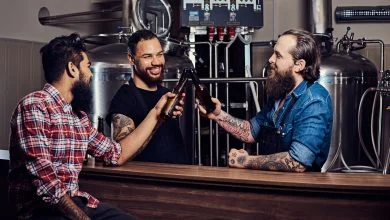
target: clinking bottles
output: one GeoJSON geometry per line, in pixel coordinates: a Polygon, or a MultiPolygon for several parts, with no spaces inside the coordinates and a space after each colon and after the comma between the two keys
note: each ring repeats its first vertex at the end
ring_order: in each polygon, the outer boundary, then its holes
{"type": "Polygon", "coordinates": [[[181,95],[184,91],[185,90],[185,86],[188,80],[188,72],[184,71],[183,72],[177,84],[172,91],[173,95],[174,94],[176,95],[172,98],[168,99],[166,103],[161,112],[160,117],[165,120],[171,118],[175,109],[175,107],[178,103],[180,100],[181,95]]]}
{"type": "Polygon", "coordinates": [[[195,95],[198,100],[199,100],[199,104],[202,105],[205,109],[207,113],[213,112],[215,109],[216,108],[215,103],[212,102],[209,90],[207,88],[204,84],[201,84],[199,79],[194,69],[185,69],[185,71],[190,71],[194,87],[195,87],[195,95]]]}

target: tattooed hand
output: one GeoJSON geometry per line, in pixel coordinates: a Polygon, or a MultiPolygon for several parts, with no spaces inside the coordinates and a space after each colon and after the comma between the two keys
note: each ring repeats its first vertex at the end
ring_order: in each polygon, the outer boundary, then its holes
{"type": "Polygon", "coordinates": [[[229,155],[229,165],[230,167],[241,168],[246,168],[246,163],[249,157],[248,152],[243,149],[238,150],[233,148],[233,149],[230,150],[229,155]]]}

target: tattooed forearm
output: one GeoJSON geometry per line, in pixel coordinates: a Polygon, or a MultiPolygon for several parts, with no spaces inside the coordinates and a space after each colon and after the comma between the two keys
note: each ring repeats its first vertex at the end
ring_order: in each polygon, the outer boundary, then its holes
{"type": "Polygon", "coordinates": [[[134,131],[135,127],[134,121],[130,118],[124,115],[120,114],[114,114],[112,118],[113,134],[113,139],[118,142],[125,138],[128,135],[132,132],[134,131]]]}
{"type": "Polygon", "coordinates": [[[299,162],[292,158],[288,152],[280,152],[282,153],[270,154],[271,155],[251,156],[249,157],[245,164],[247,168],[265,170],[279,171],[298,172],[304,172],[307,168],[299,162]]]}
{"type": "Polygon", "coordinates": [[[69,195],[65,194],[60,200],[58,204],[56,206],[58,210],[64,214],[67,218],[81,220],[88,220],[90,219],[85,212],[78,207],[73,201],[70,197],[69,195]]]}
{"type": "Polygon", "coordinates": [[[254,140],[251,134],[249,121],[238,119],[230,115],[225,112],[221,112],[217,119],[217,123],[229,133],[238,139],[244,142],[248,143],[252,143],[255,141],[254,140]]]}

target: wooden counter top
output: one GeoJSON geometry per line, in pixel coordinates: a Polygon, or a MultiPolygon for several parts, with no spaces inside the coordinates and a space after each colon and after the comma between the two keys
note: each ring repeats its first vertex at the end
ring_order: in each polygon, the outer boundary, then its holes
{"type": "Polygon", "coordinates": [[[190,165],[184,165],[164,164],[144,162],[129,162],[121,167],[106,167],[99,163],[95,164],[91,163],[83,168],[83,173],[91,175],[106,175],[124,178],[129,177],[133,177],[148,179],[164,179],[165,181],[196,182],[199,184],[208,184],[227,185],[254,188],[276,188],[280,189],[287,188],[290,190],[302,190],[329,191],[345,193],[351,192],[361,194],[370,193],[368,194],[378,193],[382,195],[390,195],[390,175],[383,175],[379,173],[319,173],[315,172],[299,173],[278,172],[218,167],[214,167],[190,165]]]}
{"type": "Polygon", "coordinates": [[[163,164],[140,162],[130,162],[120,167],[105,167],[100,163],[91,163],[84,167],[80,177],[80,189],[90,193],[102,201],[110,203],[143,219],[292,219],[338,219],[368,220],[390,219],[390,176],[377,173],[291,173],[204,166],[163,164]]]}

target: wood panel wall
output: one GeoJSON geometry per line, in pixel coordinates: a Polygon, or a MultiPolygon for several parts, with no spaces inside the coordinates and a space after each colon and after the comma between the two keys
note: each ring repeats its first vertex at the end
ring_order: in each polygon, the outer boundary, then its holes
{"type": "Polygon", "coordinates": [[[9,121],[12,113],[20,98],[33,91],[41,89],[44,81],[43,72],[41,65],[41,57],[39,51],[43,44],[33,42],[9,39],[4,39],[0,38],[0,149],[8,149],[9,143],[9,121]]]}

